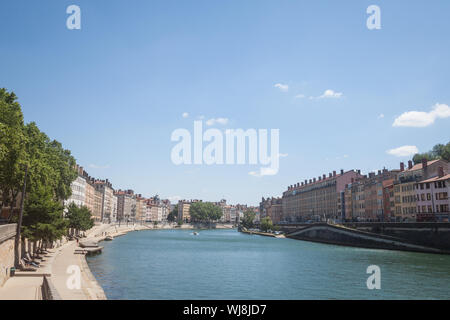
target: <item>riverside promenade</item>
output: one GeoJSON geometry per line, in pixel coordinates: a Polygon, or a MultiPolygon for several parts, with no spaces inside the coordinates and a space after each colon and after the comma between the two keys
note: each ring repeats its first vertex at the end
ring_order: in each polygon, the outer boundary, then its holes
{"type": "MultiPolygon", "coordinates": [[[[43,281],[45,275],[51,282],[62,300],[104,300],[106,297],[103,290],[90,271],[84,255],[74,253],[78,245],[76,241],[69,241],[56,248],[50,249],[36,272],[16,272],[16,276],[10,278],[0,289],[0,300],[42,300],[42,295],[41,288],[43,281]],[[71,274],[67,273],[69,266],[78,266],[81,272],[81,285],[80,289],[69,289],[67,285],[67,281],[71,274]]],[[[97,242],[102,241],[108,235],[115,237],[126,234],[131,231],[145,230],[150,228],[139,225],[129,226],[123,225],[121,226],[107,225],[99,225],[86,232],[86,237],[81,241],[97,242]]]]}

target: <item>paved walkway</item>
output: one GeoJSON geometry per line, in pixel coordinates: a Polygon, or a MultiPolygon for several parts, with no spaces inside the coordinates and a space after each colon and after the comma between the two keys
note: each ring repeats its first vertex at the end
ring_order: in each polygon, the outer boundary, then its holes
{"type": "Polygon", "coordinates": [[[41,300],[41,287],[43,280],[43,278],[39,276],[35,277],[13,277],[8,280],[0,290],[0,300],[41,300]]]}
{"type": "MultiPolygon", "coordinates": [[[[41,292],[41,287],[44,274],[48,276],[48,280],[52,282],[62,300],[101,300],[106,298],[103,290],[90,271],[84,255],[74,253],[75,249],[79,247],[76,241],[70,241],[57,248],[50,249],[36,272],[16,272],[17,276],[10,278],[0,289],[0,300],[38,300],[42,299],[41,292]],[[67,283],[68,279],[75,273],[68,273],[70,266],[78,267],[81,275],[81,285],[80,289],[70,289],[67,283]]],[[[123,226],[100,225],[94,227],[85,234],[88,236],[81,241],[93,241],[98,242],[103,240],[107,235],[118,236],[134,230],[149,229],[144,226],[123,226]]]]}

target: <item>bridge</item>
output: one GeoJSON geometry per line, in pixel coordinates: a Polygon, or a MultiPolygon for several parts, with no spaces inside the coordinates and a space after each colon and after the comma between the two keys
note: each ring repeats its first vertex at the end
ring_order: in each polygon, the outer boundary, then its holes
{"type": "Polygon", "coordinates": [[[421,252],[450,254],[450,223],[416,223],[367,222],[363,223],[355,223],[333,224],[324,223],[302,224],[279,224],[278,226],[286,233],[286,237],[295,239],[340,245],[359,247],[382,249],[399,250],[421,252]]]}

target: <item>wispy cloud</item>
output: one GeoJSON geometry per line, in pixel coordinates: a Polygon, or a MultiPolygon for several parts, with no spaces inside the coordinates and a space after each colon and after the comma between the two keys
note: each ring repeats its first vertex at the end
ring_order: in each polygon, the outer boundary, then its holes
{"type": "Polygon", "coordinates": [[[250,170],[249,175],[256,177],[272,176],[277,174],[278,172],[278,170],[269,167],[265,168],[263,167],[258,171],[251,171],[250,170]]]}
{"type": "Polygon", "coordinates": [[[280,91],[284,92],[288,92],[289,88],[290,87],[286,84],[284,84],[278,83],[274,85],[274,87],[279,89],[280,91]]]}
{"type": "Polygon", "coordinates": [[[415,146],[406,145],[400,147],[388,150],[386,152],[391,155],[398,157],[404,157],[411,156],[419,152],[418,148],[415,146]]]}
{"type": "Polygon", "coordinates": [[[378,119],[381,119],[385,117],[384,114],[380,114],[378,117],[378,119]]]}
{"type": "Polygon", "coordinates": [[[433,124],[437,118],[446,118],[450,117],[450,107],[445,104],[439,104],[439,103],[433,106],[431,112],[413,111],[409,111],[402,114],[394,120],[393,127],[426,127],[433,124]]]}
{"type": "Polygon", "coordinates": [[[229,119],[227,118],[213,118],[208,120],[207,119],[206,124],[209,126],[211,126],[217,123],[217,124],[226,125],[228,123],[229,119]]]}
{"type": "Polygon", "coordinates": [[[107,169],[111,167],[108,165],[103,165],[89,164],[89,168],[98,169],[107,169]]]}
{"type": "Polygon", "coordinates": [[[182,114],[183,119],[184,118],[188,118],[189,117],[189,113],[185,112],[182,114]]]}
{"type": "Polygon", "coordinates": [[[298,94],[294,97],[297,99],[300,99],[305,98],[305,95],[303,94],[298,94]]]}
{"type": "Polygon", "coordinates": [[[329,90],[325,90],[325,91],[321,96],[317,97],[318,99],[331,98],[341,98],[343,95],[343,93],[339,92],[335,92],[334,90],[328,89],[329,90]]]}

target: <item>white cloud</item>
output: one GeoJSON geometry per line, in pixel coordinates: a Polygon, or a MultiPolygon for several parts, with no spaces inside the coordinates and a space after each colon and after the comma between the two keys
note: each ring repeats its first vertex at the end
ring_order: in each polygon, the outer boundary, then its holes
{"type": "Polygon", "coordinates": [[[207,119],[206,124],[209,126],[211,126],[217,123],[217,124],[226,125],[228,122],[229,121],[228,118],[213,118],[208,120],[207,119]]]}
{"type": "Polygon", "coordinates": [[[288,92],[289,88],[290,87],[286,84],[284,84],[278,83],[274,85],[274,87],[280,89],[280,91],[284,92],[288,92]]]}
{"type": "Polygon", "coordinates": [[[249,175],[256,177],[271,176],[278,174],[278,170],[270,167],[261,167],[259,172],[257,171],[251,171],[250,170],[249,175]]]}
{"type": "Polygon", "coordinates": [[[184,118],[188,118],[189,117],[189,113],[185,112],[182,114],[183,119],[184,118]]]}
{"type": "Polygon", "coordinates": [[[398,157],[404,157],[411,156],[419,152],[418,148],[416,146],[412,146],[406,145],[407,146],[403,146],[385,151],[389,154],[398,157]]]}
{"type": "Polygon", "coordinates": [[[305,95],[303,94],[299,94],[295,96],[296,99],[300,99],[305,98],[305,95]]]}
{"type": "Polygon", "coordinates": [[[343,95],[343,93],[332,91],[334,90],[329,89],[327,90],[325,90],[324,94],[318,97],[319,99],[326,98],[341,98],[343,95]]]}
{"type": "Polygon", "coordinates": [[[282,157],[286,157],[289,155],[286,153],[279,153],[279,157],[281,158],[282,157]]]}
{"type": "Polygon", "coordinates": [[[108,165],[103,165],[89,164],[89,167],[95,169],[107,169],[111,167],[108,165]]]}
{"type": "Polygon", "coordinates": [[[433,124],[437,118],[446,118],[450,117],[450,107],[445,104],[439,104],[439,103],[434,106],[430,112],[414,111],[405,112],[396,118],[392,126],[395,127],[426,127],[433,124]]]}
{"type": "Polygon", "coordinates": [[[384,114],[380,114],[378,117],[378,119],[380,119],[384,118],[384,114]]]}

